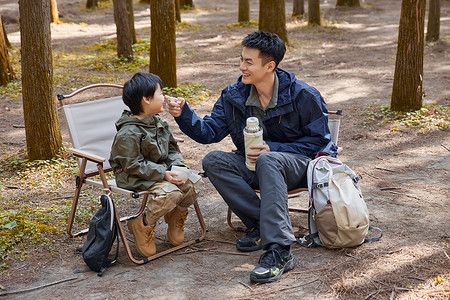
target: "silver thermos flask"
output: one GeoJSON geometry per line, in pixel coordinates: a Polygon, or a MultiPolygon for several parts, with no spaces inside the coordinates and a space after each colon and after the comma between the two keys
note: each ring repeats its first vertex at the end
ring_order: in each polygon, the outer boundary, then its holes
{"type": "Polygon", "coordinates": [[[254,117],[249,117],[246,121],[246,126],[243,132],[244,136],[246,163],[247,168],[252,171],[255,171],[255,162],[250,162],[247,156],[248,153],[260,151],[256,149],[250,149],[251,146],[262,145],[263,143],[263,129],[259,126],[259,122],[258,118],[254,117]]]}

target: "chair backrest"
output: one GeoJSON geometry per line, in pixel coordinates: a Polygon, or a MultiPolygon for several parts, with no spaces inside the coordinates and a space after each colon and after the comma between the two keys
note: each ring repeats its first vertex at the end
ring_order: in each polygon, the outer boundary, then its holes
{"type": "MultiPolygon", "coordinates": [[[[80,103],[62,105],[68,125],[70,134],[74,148],[84,151],[106,158],[103,168],[107,168],[110,166],[108,161],[112,145],[116,132],[115,123],[121,115],[124,109],[128,109],[123,102],[121,96],[108,98],[80,103]]],[[[86,172],[94,171],[98,168],[95,163],[89,162],[86,167],[86,172]]]]}
{"type": "Polygon", "coordinates": [[[331,135],[331,141],[336,145],[338,145],[338,141],[339,133],[342,111],[340,110],[336,111],[329,111],[329,115],[332,115],[336,117],[334,118],[330,118],[329,116],[328,123],[329,128],[331,135]]]}

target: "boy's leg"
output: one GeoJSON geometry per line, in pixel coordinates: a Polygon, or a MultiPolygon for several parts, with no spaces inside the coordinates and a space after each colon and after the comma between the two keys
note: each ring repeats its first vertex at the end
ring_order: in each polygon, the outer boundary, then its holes
{"type": "Polygon", "coordinates": [[[158,182],[151,186],[149,190],[154,196],[147,204],[147,220],[155,222],[160,218],[175,208],[182,198],[183,195],[181,190],[175,185],[165,180],[161,182],[158,182]]]}
{"type": "Polygon", "coordinates": [[[194,185],[191,181],[187,180],[182,186],[178,186],[179,189],[184,193],[177,204],[177,206],[184,208],[187,208],[193,204],[197,198],[198,194],[198,193],[195,189],[194,185]]]}

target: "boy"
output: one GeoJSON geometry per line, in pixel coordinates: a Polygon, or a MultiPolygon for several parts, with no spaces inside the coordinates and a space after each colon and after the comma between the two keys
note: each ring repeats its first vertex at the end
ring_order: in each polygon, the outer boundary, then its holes
{"type": "Polygon", "coordinates": [[[147,211],[142,216],[128,221],[128,228],[135,238],[137,250],[145,257],[153,256],[156,252],[154,240],[154,231],[158,220],[162,215],[168,224],[167,235],[170,242],[174,245],[180,245],[184,239],[184,225],[188,212],[187,208],[196,201],[197,195],[193,184],[189,179],[185,182],[177,177],[177,173],[169,171],[172,166],[185,166],[182,155],[177,151],[177,144],[168,127],[168,123],[157,115],[163,111],[164,96],[162,92],[162,81],[158,76],[148,73],[136,73],[130,80],[125,83],[123,90],[123,100],[130,110],[125,110],[120,118],[116,123],[117,133],[114,140],[109,161],[114,173],[117,185],[122,188],[138,191],[149,190],[154,196],[147,204],[147,211]]]}

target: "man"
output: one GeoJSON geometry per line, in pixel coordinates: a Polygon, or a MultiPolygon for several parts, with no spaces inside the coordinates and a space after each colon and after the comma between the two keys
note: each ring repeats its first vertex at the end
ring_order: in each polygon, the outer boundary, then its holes
{"type": "Polygon", "coordinates": [[[248,229],[245,237],[237,241],[236,247],[242,251],[266,250],[261,256],[258,264],[249,276],[253,282],[267,283],[280,279],[282,274],[294,268],[297,262],[290,250],[290,245],[296,241],[289,217],[287,190],[306,186],[306,173],[308,162],[319,152],[325,152],[335,156],[338,148],[332,143],[328,125],[328,115],[326,105],[320,93],[314,88],[296,79],[294,74],[277,68],[285,53],[285,44],[277,35],[261,31],[255,31],[242,40],[243,48],[240,61],[240,69],[242,73],[237,82],[226,87],[215,104],[210,116],[199,118],[181,98],[168,104],[169,110],[183,132],[196,141],[203,144],[219,142],[229,134],[237,149],[236,153],[217,151],[210,152],[203,160],[203,168],[207,176],[231,209],[242,221],[248,229]],[[243,130],[246,124],[246,119],[252,116],[258,118],[263,130],[264,145],[252,147],[254,151],[246,156],[256,164],[255,172],[247,169],[244,155],[245,151],[243,130]],[[254,187],[260,190],[260,198],[253,192],[254,187]]]}

